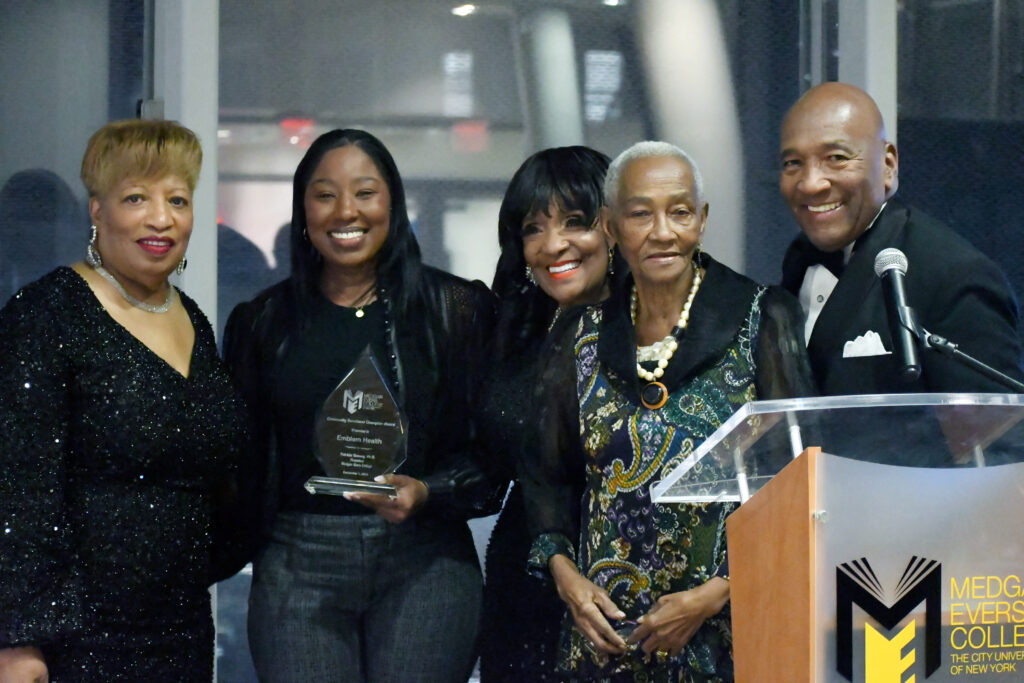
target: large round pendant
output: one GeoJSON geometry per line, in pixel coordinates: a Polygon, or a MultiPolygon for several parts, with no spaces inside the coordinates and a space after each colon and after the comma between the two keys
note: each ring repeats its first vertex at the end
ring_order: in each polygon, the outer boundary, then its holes
{"type": "Polygon", "coordinates": [[[664,406],[668,399],[668,394],[666,386],[660,382],[656,381],[649,383],[642,388],[641,393],[641,401],[644,406],[651,410],[657,410],[664,406]]]}

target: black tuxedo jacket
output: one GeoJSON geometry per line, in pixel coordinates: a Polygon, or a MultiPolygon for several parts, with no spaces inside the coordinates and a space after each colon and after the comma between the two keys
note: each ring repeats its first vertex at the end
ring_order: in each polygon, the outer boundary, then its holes
{"type": "MultiPolygon", "coordinates": [[[[908,304],[913,307],[921,325],[928,331],[944,337],[959,345],[962,351],[1016,379],[1024,379],[1021,364],[1021,344],[1017,333],[1018,307],[1007,280],[997,265],[949,228],[919,211],[890,200],[873,227],[857,241],[851,258],[815,324],[807,349],[821,395],[916,392],[1005,392],[1010,390],[933,350],[921,350],[922,376],[914,382],[901,381],[895,355],[843,358],[843,344],[870,330],[879,333],[886,350],[893,351],[880,279],[874,273],[874,257],[884,248],[895,247],[904,252],[909,264],[905,282],[908,304]]],[[[800,251],[795,240],[787,252],[783,267],[783,282],[794,294],[798,293],[807,267],[797,255],[800,251]]]]}

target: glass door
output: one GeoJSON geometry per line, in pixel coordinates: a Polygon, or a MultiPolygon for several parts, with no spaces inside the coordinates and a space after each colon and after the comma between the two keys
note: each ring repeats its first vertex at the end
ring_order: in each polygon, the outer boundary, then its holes
{"type": "Polygon", "coordinates": [[[54,268],[83,258],[88,237],[87,195],[79,179],[79,166],[89,135],[109,120],[135,116],[138,101],[143,97],[144,49],[144,3],[128,0],[81,0],[71,3],[58,0],[35,0],[31,2],[7,2],[0,4],[0,83],[4,84],[4,95],[0,102],[0,306],[18,289],[54,268]]]}

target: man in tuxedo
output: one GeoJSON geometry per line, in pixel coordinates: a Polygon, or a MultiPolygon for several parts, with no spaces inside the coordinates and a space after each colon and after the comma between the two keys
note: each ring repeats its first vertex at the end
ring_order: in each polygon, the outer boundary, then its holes
{"type": "Polygon", "coordinates": [[[881,280],[874,274],[874,258],[883,248],[896,247],[906,255],[909,265],[905,280],[908,303],[925,329],[958,344],[961,350],[1017,380],[1023,379],[1017,303],[1000,268],[951,229],[894,197],[898,184],[898,157],[896,147],[886,139],[882,118],[875,102],[862,89],[831,81],[812,88],[793,105],[782,122],[780,146],[780,189],[803,233],[790,246],[783,262],[783,285],[798,297],[806,316],[805,339],[819,389],[823,395],[905,392],[1007,392],[1006,388],[932,349],[918,349],[923,371],[916,381],[903,382],[887,320],[881,280]]]}

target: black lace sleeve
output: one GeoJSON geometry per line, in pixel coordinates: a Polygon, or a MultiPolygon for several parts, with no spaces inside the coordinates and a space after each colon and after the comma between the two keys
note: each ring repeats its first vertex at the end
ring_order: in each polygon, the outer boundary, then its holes
{"type": "Polygon", "coordinates": [[[813,396],[817,395],[813,376],[803,339],[802,329],[803,325],[799,304],[793,296],[779,287],[770,287],[764,294],[761,304],[761,324],[756,351],[756,373],[757,395],[760,400],[813,396]]]}
{"type": "Polygon", "coordinates": [[[564,554],[575,561],[576,540],[579,536],[579,502],[584,483],[583,455],[579,437],[579,412],[576,384],[574,345],[579,316],[570,316],[558,322],[542,352],[540,379],[537,385],[537,413],[534,418],[538,431],[536,447],[526,450],[519,464],[519,479],[523,488],[529,532],[534,541],[529,556],[529,571],[546,578],[548,562],[553,554],[564,554]]]}
{"type": "Polygon", "coordinates": [[[240,304],[230,313],[223,339],[223,356],[236,388],[246,405],[249,436],[247,453],[236,481],[237,494],[233,499],[236,505],[227,517],[238,528],[222,530],[224,534],[233,533],[243,546],[242,554],[251,557],[262,545],[276,511],[278,499],[278,483],[272,475],[277,471],[272,438],[272,421],[266,401],[268,395],[262,377],[266,370],[264,346],[271,343],[266,337],[273,324],[272,316],[275,300],[258,300],[240,304]]]}
{"type": "Polygon", "coordinates": [[[71,399],[72,340],[66,338],[61,293],[35,283],[11,299],[0,312],[0,648],[27,645],[41,645],[61,639],[82,627],[80,562],[73,549],[71,530],[66,513],[71,416],[74,409],[71,399]]]}
{"type": "Polygon", "coordinates": [[[447,344],[440,381],[438,409],[435,413],[435,427],[427,473],[421,478],[428,487],[430,493],[425,511],[451,518],[469,518],[493,514],[500,508],[504,484],[486,475],[475,446],[474,425],[470,417],[477,386],[476,378],[487,369],[483,351],[494,327],[495,308],[493,296],[481,282],[467,283],[453,280],[442,285],[443,314],[447,344]]]}
{"type": "MultiPolygon", "coordinates": [[[[802,335],[803,319],[799,304],[793,296],[781,288],[771,287],[764,295],[761,302],[762,319],[756,350],[756,387],[758,400],[766,400],[817,396],[817,391],[802,335]]],[[[759,466],[774,472],[780,471],[793,457],[792,446],[788,430],[774,430],[761,438],[759,445],[759,466]]],[[[805,444],[822,443],[820,425],[814,416],[802,416],[799,421],[805,444]]]]}

